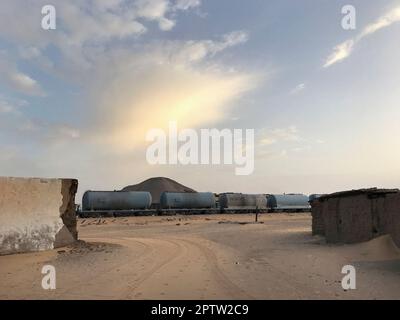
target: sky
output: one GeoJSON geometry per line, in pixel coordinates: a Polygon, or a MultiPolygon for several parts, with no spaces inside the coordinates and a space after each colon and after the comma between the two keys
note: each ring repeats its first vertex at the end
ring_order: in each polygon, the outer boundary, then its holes
{"type": "Polygon", "coordinates": [[[259,193],[325,193],[363,187],[400,187],[400,0],[346,0],[248,0],[97,0],[79,1],[1,0],[0,5],[0,176],[11,176],[75,178],[79,180],[78,199],[85,190],[116,190],[152,177],[162,176],[169,177],[199,191],[259,193]],[[237,176],[232,165],[150,165],[146,160],[146,132],[153,128],[167,128],[169,121],[177,121],[180,128],[255,129],[255,169],[252,175],[237,176]],[[41,27],[43,6],[49,4],[56,8],[56,30],[45,30],[41,27]],[[344,5],[352,5],[356,10],[356,29],[347,31],[342,26],[344,5]]]}

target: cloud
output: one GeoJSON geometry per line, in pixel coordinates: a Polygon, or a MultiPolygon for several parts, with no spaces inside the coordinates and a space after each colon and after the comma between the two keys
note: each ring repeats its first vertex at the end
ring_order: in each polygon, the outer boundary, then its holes
{"type": "Polygon", "coordinates": [[[91,89],[93,103],[96,107],[93,111],[94,116],[92,125],[90,129],[90,136],[99,143],[106,143],[109,148],[122,152],[127,152],[146,144],[145,137],[147,130],[154,128],[168,128],[168,121],[177,121],[180,128],[207,126],[215,124],[229,116],[230,107],[237,98],[254,88],[257,82],[257,75],[240,72],[223,72],[197,65],[195,66],[185,59],[176,64],[168,61],[177,61],[173,54],[180,55],[179,45],[174,41],[172,49],[168,50],[165,45],[144,48],[147,54],[138,53],[133,56],[128,52],[120,52],[113,62],[104,66],[91,89]],[[114,66],[109,70],[108,65],[114,66]]]}
{"type": "Polygon", "coordinates": [[[159,19],[159,28],[164,31],[168,31],[172,29],[175,26],[176,22],[172,20],[163,17],[159,19]]]}
{"type": "Polygon", "coordinates": [[[8,57],[5,52],[0,51],[0,72],[2,75],[0,80],[3,84],[16,91],[22,93],[26,95],[37,96],[44,96],[45,94],[39,83],[29,75],[18,70],[15,62],[8,57]]]}
{"type": "Polygon", "coordinates": [[[110,10],[118,8],[122,3],[123,5],[124,0],[96,0],[95,4],[99,9],[103,11],[110,10]]]}
{"type": "Polygon", "coordinates": [[[388,27],[395,23],[400,21],[400,7],[396,7],[388,12],[384,15],[372,23],[367,25],[359,35],[353,39],[350,39],[334,47],[333,51],[327,58],[323,67],[326,68],[331,66],[336,63],[340,62],[349,57],[352,53],[356,44],[360,41],[366,37],[371,35],[380,30],[388,27]]]}
{"type": "Polygon", "coordinates": [[[186,10],[197,7],[201,5],[201,1],[199,0],[177,0],[174,6],[174,9],[177,10],[186,10]]]}
{"type": "Polygon", "coordinates": [[[295,88],[291,90],[290,94],[292,95],[297,94],[305,89],[306,87],[305,83],[300,83],[300,84],[295,87],[295,88]]]}
{"type": "Polygon", "coordinates": [[[207,60],[220,52],[245,42],[248,36],[244,31],[235,31],[221,36],[216,40],[178,41],[153,41],[147,44],[134,45],[127,48],[115,49],[107,54],[99,56],[93,61],[93,67],[89,73],[90,77],[85,82],[90,101],[87,112],[92,115],[84,136],[97,143],[102,143],[119,152],[128,152],[147,143],[144,138],[148,129],[155,128],[166,128],[169,121],[177,121],[180,127],[195,127],[214,124],[230,116],[229,111],[236,99],[256,87],[260,77],[256,74],[242,71],[233,71],[228,67],[207,60]]]}
{"type": "Polygon", "coordinates": [[[31,118],[26,111],[31,107],[27,101],[3,95],[0,95],[0,136],[7,137],[0,146],[2,148],[4,147],[6,142],[18,149],[27,142],[30,146],[36,144],[42,147],[46,148],[52,145],[58,145],[72,140],[76,140],[80,138],[81,134],[79,129],[71,125],[65,123],[60,120],[50,121],[43,119],[35,118],[31,118]],[[19,141],[19,143],[14,143],[14,141],[19,141]]]}
{"type": "Polygon", "coordinates": [[[360,39],[364,37],[372,34],[376,32],[381,29],[388,27],[394,23],[399,22],[400,20],[400,7],[396,7],[388,12],[373,23],[370,24],[365,27],[359,38],[360,39]]]}
{"type": "Polygon", "coordinates": [[[297,127],[293,125],[282,128],[278,128],[270,129],[266,128],[259,130],[258,135],[258,141],[260,145],[269,145],[274,144],[280,142],[296,142],[302,140],[302,139],[299,135],[297,127]]]}
{"type": "Polygon", "coordinates": [[[297,126],[291,124],[291,126],[279,128],[264,128],[257,131],[256,136],[256,155],[257,159],[266,159],[270,160],[274,158],[277,159],[286,158],[289,154],[295,158],[297,154],[311,150],[313,142],[301,136],[297,126]]]}
{"type": "Polygon", "coordinates": [[[54,130],[57,134],[62,136],[63,137],[71,138],[72,139],[77,139],[81,137],[80,130],[79,130],[76,128],[66,125],[59,125],[55,127],[54,130]]]}
{"type": "Polygon", "coordinates": [[[150,20],[156,20],[164,17],[165,15],[169,9],[170,4],[168,0],[137,0],[135,3],[135,7],[137,16],[146,18],[150,20]]]}
{"type": "Polygon", "coordinates": [[[221,39],[216,41],[212,40],[189,41],[185,42],[182,47],[179,43],[177,48],[173,54],[175,61],[180,62],[187,63],[194,62],[202,60],[208,56],[212,56],[231,47],[245,43],[248,39],[248,34],[244,31],[240,30],[238,31],[234,31],[227,34],[223,35],[221,39]]]}
{"type": "Polygon", "coordinates": [[[140,35],[146,32],[146,27],[138,21],[136,16],[131,13],[128,7],[126,11],[123,6],[110,5],[109,10],[103,10],[104,6],[94,4],[93,6],[86,6],[84,2],[70,2],[62,1],[57,6],[58,19],[60,20],[58,32],[63,32],[62,40],[67,41],[67,45],[72,45],[97,44],[101,41],[108,41],[116,38],[121,39],[140,35]]]}
{"type": "Polygon", "coordinates": [[[55,0],[51,3],[57,8],[57,28],[56,32],[44,32],[40,23],[43,17],[40,10],[41,6],[46,4],[46,1],[26,0],[17,0],[13,1],[0,1],[0,12],[2,12],[2,19],[0,19],[0,35],[5,36],[8,40],[17,44],[23,44],[40,49],[50,44],[69,46],[75,46],[90,43],[94,43],[115,38],[123,38],[140,35],[144,33],[147,29],[137,19],[132,13],[132,9],[128,6],[122,5],[124,1],[90,1],[90,4],[82,1],[69,1],[55,0]],[[19,26],[17,21],[25,23],[23,27],[19,26]],[[26,15],[26,12],[32,12],[32,15],[26,15]],[[10,26],[16,26],[11,29],[10,26]]]}
{"type": "Polygon", "coordinates": [[[34,46],[29,46],[27,47],[20,47],[19,50],[19,54],[21,58],[28,60],[38,58],[40,55],[41,54],[40,49],[34,46]]]}
{"type": "Polygon", "coordinates": [[[0,22],[0,38],[18,47],[20,57],[28,60],[33,59],[40,60],[41,67],[46,68],[52,72],[57,72],[59,77],[67,77],[70,73],[79,72],[84,69],[88,72],[97,56],[107,54],[106,50],[111,50],[122,45],[123,41],[130,41],[134,43],[148,32],[148,27],[150,23],[156,22],[160,30],[167,31],[174,28],[181,12],[192,10],[200,6],[201,1],[185,0],[180,1],[166,0],[107,0],[71,1],[55,0],[51,3],[57,8],[57,30],[46,32],[41,28],[40,22],[43,17],[39,9],[43,5],[48,4],[43,0],[15,0],[13,1],[0,1],[0,11],[2,15],[0,22]],[[56,62],[50,61],[44,54],[45,49],[51,46],[57,48],[62,57],[56,62]],[[55,63],[59,64],[58,68],[54,68],[55,63]],[[20,21],[25,22],[22,28],[20,21]],[[26,16],[25,12],[33,12],[26,16]]]}
{"type": "Polygon", "coordinates": [[[136,0],[135,4],[135,8],[137,17],[144,18],[151,21],[157,21],[160,29],[164,31],[169,31],[176,25],[176,21],[166,16],[170,13],[178,11],[184,11],[200,6],[201,2],[200,0],[178,0],[174,3],[168,0],[136,0]]]}
{"type": "Polygon", "coordinates": [[[6,114],[14,116],[19,116],[21,113],[21,109],[27,106],[28,102],[24,100],[12,98],[5,96],[0,94],[0,113],[3,113],[3,118],[6,114]]]}
{"type": "Polygon", "coordinates": [[[17,112],[15,107],[9,103],[10,102],[4,100],[0,100],[0,114],[4,114],[11,113],[15,114],[17,112]]]}
{"type": "Polygon", "coordinates": [[[7,75],[9,84],[16,90],[22,93],[30,95],[44,95],[43,91],[37,81],[33,79],[28,75],[20,72],[12,72],[7,75]]]}
{"type": "Polygon", "coordinates": [[[354,40],[348,40],[340,44],[335,47],[333,52],[327,59],[325,65],[324,63],[324,68],[326,68],[336,63],[345,59],[345,58],[349,57],[353,50],[355,44],[354,40]]]}
{"type": "Polygon", "coordinates": [[[105,41],[110,41],[114,39],[122,39],[142,36],[147,32],[146,21],[157,21],[161,30],[171,30],[175,25],[178,12],[187,11],[200,6],[201,2],[197,0],[136,0],[132,1],[120,0],[71,1],[57,0],[51,1],[57,10],[57,32],[43,32],[40,23],[43,16],[38,8],[48,3],[40,0],[16,0],[12,1],[0,1],[0,11],[2,15],[0,22],[0,35],[17,44],[23,43],[34,51],[22,53],[27,56],[36,55],[40,49],[50,44],[55,44],[59,47],[68,48],[75,50],[79,47],[90,44],[97,45],[105,41]],[[17,25],[18,21],[24,21],[24,27],[17,25]],[[25,12],[33,12],[27,16],[25,12]]]}
{"type": "Polygon", "coordinates": [[[298,130],[296,126],[293,125],[286,128],[278,128],[274,129],[271,131],[272,135],[276,137],[278,140],[289,141],[299,141],[300,139],[298,132],[298,130]]]}

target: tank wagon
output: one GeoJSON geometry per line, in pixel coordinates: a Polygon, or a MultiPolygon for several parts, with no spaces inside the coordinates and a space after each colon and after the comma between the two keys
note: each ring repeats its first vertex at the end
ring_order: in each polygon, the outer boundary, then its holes
{"type": "Polygon", "coordinates": [[[193,213],[196,213],[196,210],[204,210],[208,211],[216,208],[216,199],[214,194],[210,192],[183,193],[170,192],[163,192],[160,197],[160,209],[165,212],[166,210],[181,211],[189,211],[194,210],[193,213]]]}
{"type": "Polygon", "coordinates": [[[80,212],[80,216],[94,216],[111,215],[129,213],[146,210],[150,208],[152,202],[152,198],[149,192],[116,191],[115,191],[86,191],[83,196],[82,201],[82,209],[80,212]]]}
{"type": "Polygon", "coordinates": [[[224,193],[219,195],[219,207],[221,212],[227,212],[231,211],[238,212],[245,212],[257,210],[263,211],[267,211],[267,202],[266,195],[262,194],[253,194],[231,193],[224,193]]]}
{"type": "Polygon", "coordinates": [[[269,211],[273,212],[274,211],[292,211],[296,212],[305,211],[310,211],[311,207],[309,203],[309,197],[305,195],[301,194],[272,194],[267,196],[267,204],[269,211]]]}

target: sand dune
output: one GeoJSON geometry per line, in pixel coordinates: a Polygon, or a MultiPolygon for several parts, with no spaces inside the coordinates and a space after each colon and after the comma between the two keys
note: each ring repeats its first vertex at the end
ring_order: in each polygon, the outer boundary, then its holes
{"type": "Polygon", "coordinates": [[[354,257],[357,257],[361,259],[366,259],[376,261],[396,260],[400,258],[400,249],[396,245],[390,235],[385,235],[367,242],[353,245],[350,245],[354,252],[354,257]]]}

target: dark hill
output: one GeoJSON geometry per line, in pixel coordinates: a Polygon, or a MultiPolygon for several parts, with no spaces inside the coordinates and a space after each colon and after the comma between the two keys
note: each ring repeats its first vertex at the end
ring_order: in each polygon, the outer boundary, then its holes
{"type": "Polygon", "coordinates": [[[187,192],[192,193],[196,191],[177,182],[169,178],[161,177],[154,177],[156,178],[151,178],[144,181],[138,184],[134,185],[127,186],[122,189],[122,191],[145,191],[150,192],[152,196],[152,200],[153,204],[159,203],[162,192],[187,192]]]}

